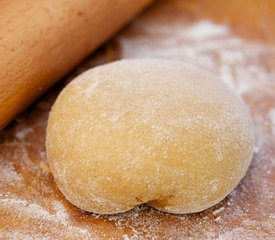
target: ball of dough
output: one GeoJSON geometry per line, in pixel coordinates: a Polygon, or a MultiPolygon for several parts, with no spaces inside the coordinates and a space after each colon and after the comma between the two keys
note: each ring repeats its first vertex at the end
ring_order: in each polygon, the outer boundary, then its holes
{"type": "Polygon", "coordinates": [[[147,59],[141,60],[123,60],[94,68],[82,74],[74,80],[61,92],[52,109],[48,123],[46,141],[49,164],[59,189],[71,203],[86,211],[103,214],[120,213],[131,209],[140,204],[145,203],[157,209],[177,214],[199,212],[214,205],[226,197],[245,175],[252,157],[253,141],[252,124],[247,108],[241,99],[226,85],[208,72],[192,65],[174,61],[147,59]]]}

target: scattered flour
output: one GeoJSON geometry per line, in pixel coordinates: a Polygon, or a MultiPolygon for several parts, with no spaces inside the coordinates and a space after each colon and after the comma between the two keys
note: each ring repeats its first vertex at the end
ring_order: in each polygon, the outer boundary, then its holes
{"type": "Polygon", "coordinates": [[[18,213],[29,216],[35,219],[46,220],[46,221],[55,222],[64,225],[68,225],[68,218],[69,218],[66,210],[63,205],[59,202],[57,201],[53,201],[52,204],[55,211],[53,215],[43,207],[40,205],[35,203],[31,203],[28,201],[23,199],[9,198],[0,199],[0,205],[8,207],[17,208],[18,212],[18,213]]]}
{"type": "Polygon", "coordinates": [[[216,215],[220,213],[225,210],[225,207],[222,207],[212,212],[215,216],[216,215]]]}
{"type": "Polygon", "coordinates": [[[271,131],[273,136],[275,136],[275,108],[271,108],[273,109],[270,109],[269,113],[269,117],[271,122],[271,131]]]}
{"type": "MultiPolygon", "coordinates": [[[[142,206],[124,214],[107,216],[91,215],[83,214],[83,218],[88,218],[92,221],[97,220],[102,224],[113,223],[110,229],[123,230],[122,239],[126,240],[147,239],[159,239],[159,235],[166,239],[206,239],[223,240],[244,239],[248,240],[261,239],[275,239],[266,237],[265,233],[271,236],[274,231],[275,212],[268,212],[261,208],[268,201],[274,200],[274,191],[268,183],[261,180],[259,171],[263,170],[270,175],[274,173],[266,159],[270,159],[272,154],[265,149],[268,144],[275,144],[267,136],[267,127],[275,136],[275,108],[274,99],[270,109],[264,110],[260,104],[253,114],[255,126],[256,144],[255,148],[256,160],[262,167],[252,167],[245,181],[238,189],[233,191],[230,196],[220,208],[195,215],[170,215],[142,206]],[[244,195],[248,194],[259,195],[255,202],[246,202],[244,195]],[[261,187],[262,193],[252,192],[245,188],[245,184],[253,185],[253,191],[258,191],[261,187]],[[250,222],[238,220],[250,218],[250,222]],[[227,209],[226,214],[221,214],[227,209]],[[264,194],[268,191],[268,197],[264,194]],[[247,225],[251,226],[248,231],[247,225]],[[166,232],[161,231],[166,228],[166,232]]],[[[201,21],[194,24],[180,23],[159,23],[152,18],[137,20],[130,29],[142,28],[144,33],[131,38],[127,34],[121,34],[117,39],[121,52],[121,58],[155,57],[179,60],[196,64],[216,73],[219,77],[247,99],[248,104],[259,99],[259,104],[266,91],[261,90],[274,87],[275,71],[264,66],[262,59],[275,54],[274,46],[263,45],[258,43],[251,43],[234,35],[228,27],[208,21],[201,21]]],[[[17,129],[13,141],[6,141],[0,144],[0,210],[7,208],[13,212],[14,217],[18,216],[22,219],[29,218],[33,219],[33,229],[8,231],[0,229],[0,239],[28,239],[33,240],[40,239],[51,240],[53,235],[61,236],[60,239],[96,239],[93,229],[89,228],[90,222],[86,222],[80,227],[76,226],[71,222],[73,217],[61,202],[53,199],[46,199],[52,207],[53,211],[39,203],[37,199],[27,200],[2,190],[5,184],[12,184],[20,189],[23,180],[14,167],[7,159],[11,157],[17,163],[31,171],[38,169],[39,164],[31,161],[30,152],[26,147],[28,143],[28,136],[36,133],[34,128],[25,127],[17,129]],[[39,232],[37,221],[42,221],[50,236],[46,236],[45,232],[39,232]],[[17,152],[5,155],[1,152],[2,148],[12,148],[16,147],[17,152]],[[60,231],[64,235],[58,235],[60,231]]],[[[40,161],[45,160],[45,153],[39,155],[35,160],[40,161]]],[[[45,107],[48,112],[47,104],[39,104],[41,109],[45,107]]],[[[6,219],[0,214],[1,223],[6,219]]],[[[213,192],[216,186],[213,182],[213,192]]],[[[38,178],[34,181],[43,181],[38,178]]],[[[112,120],[117,121],[118,116],[112,120]]],[[[45,129],[45,123],[41,126],[45,129]]],[[[48,174],[46,170],[43,174],[48,174]]]]}
{"type": "Polygon", "coordinates": [[[212,22],[208,21],[201,21],[199,22],[194,24],[189,27],[188,26],[183,30],[185,31],[179,31],[183,33],[183,35],[182,36],[188,39],[192,40],[196,40],[201,42],[203,40],[210,38],[223,36],[228,34],[229,31],[227,27],[223,25],[214,25],[212,22]]]}
{"type": "Polygon", "coordinates": [[[22,178],[15,170],[14,166],[9,162],[5,162],[1,159],[1,155],[0,157],[0,182],[3,182],[14,185],[15,184],[20,184],[22,180],[22,178]]]}
{"type": "Polygon", "coordinates": [[[21,141],[25,140],[26,136],[34,131],[33,128],[29,127],[25,127],[24,125],[17,130],[15,135],[17,139],[21,141]]]}
{"type": "MultiPolygon", "coordinates": [[[[10,198],[6,197],[2,199],[0,194],[0,206],[3,208],[7,207],[8,208],[15,210],[17,214],[21,215],[24,217],[28,217],[34,220],[45,221],[51,224],[53,223],[57,224],[62,225],[66,228],[66,232],[73,236],[76,234],[80,236],[84,237],[84,239],[91,239],[91,234],[88,230],[84,228],[71,225],[67,211],[63,205],[63,204],[57,201],[53,200],[52,205],[54,212],[50,213],[46,208],[36,203],[32,203],[24,199],[10,198]]],[[[21,234],[16,232],[12,235],[9,233],[4,234],[5,236],[24,236],[24,233],[21,234]]],[[[31,240],[32,236],[29,236],[31,240]]],[[[1,237],[1,231],[0,234],[1,237]]]]}
{"type": "Polygon", "coordinates": [[[144,23],[142,19],[136,22],[137,27],[140,25],[144,26],[145,35],[138,36],[134,38],[129,38],[123,35],[118,38],[121,48],[122,58],[137,58],[154,57],[172,59],[188,62],[198,65],[216,73],[221,79],[237,90],[240,95],[244,95],[256,90],[260,85],[270,83],[275,73],[267,70],[260,59],[267,57],[271,53],[275,54],[275,46],[266,46],[261,44],[248,42],[232,34],[231,30],[227,27],[223,25],[219,25],[209,21],[201,21],[197,23],[189,25],[184,25],[180,23],[172,25],[166,25],[158,26],[155,21],[144,23]],[[160,37],[154,43],[149,37],[156,34],[160,37]]]}

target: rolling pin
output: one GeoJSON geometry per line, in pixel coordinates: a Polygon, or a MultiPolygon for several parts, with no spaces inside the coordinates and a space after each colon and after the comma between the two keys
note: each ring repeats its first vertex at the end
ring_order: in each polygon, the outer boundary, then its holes
{"type": "Polygon", "coordinates": [[[4,128],[14,117],[24,109],[58,80],[67,73],[78,63],[89,54],[110,37],[153,0],[38,0],[2,0],[0,3],[0,130],[4,128]]]}

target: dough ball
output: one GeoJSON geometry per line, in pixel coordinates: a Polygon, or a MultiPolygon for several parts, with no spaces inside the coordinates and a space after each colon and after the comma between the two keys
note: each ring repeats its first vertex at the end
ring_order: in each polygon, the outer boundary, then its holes
{"type": "Polygon", "coordinates": [[[71,203],[86,211],[103,214],[120,213],[131,209],[140,204],[145,203],[160,210],[177,214],[199,212],[216,204],[226,197],[245,175],[251,160],[253,147],[252,123],[247,108],[241,99],[226,85],[208,72],[189,64],[163,60],[123,60],[94,68],[82,74],[70,83],[60,94],[51,111],[47,129],[47,155],[54,178],[60,190],[71,203]]]}

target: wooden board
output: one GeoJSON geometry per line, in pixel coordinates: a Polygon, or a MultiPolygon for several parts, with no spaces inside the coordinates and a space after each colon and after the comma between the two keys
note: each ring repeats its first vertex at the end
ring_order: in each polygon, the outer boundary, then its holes
{"type": "Polygon", "coordinates": [[[235,0],[231,1],[213,0],[173,0],[167,1],[163,0],[157,3],[114,38],[86,60],[65,79],[18,118],[0,134],[0,239],[220,239],[275,239],[275,69],[275,1],[247,1],[235,0]],[[59,92],[72,78],[90,67],[123,58],[139,58],[142,57],[174,59],[196,64],[213,72],[230,85],[242,96],[250,108],[255,128],[255,152],[252,163],[245,177],[236,189],[220,204],[198,214],[178,215],[163,213],[148,207],[142,206],[123,214],[108,216],[101,216],[84,212],[68,203],[56,187],[47,163],[45,149],[45,132],[49,110],[59,92]]]}

